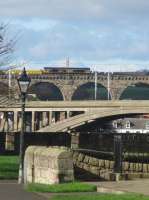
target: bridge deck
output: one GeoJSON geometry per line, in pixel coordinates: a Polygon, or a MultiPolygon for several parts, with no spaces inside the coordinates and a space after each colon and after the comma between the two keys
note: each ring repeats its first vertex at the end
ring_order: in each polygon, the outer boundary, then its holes
{"type": "MultiPolygon", "coordinates": [[[[104,101],[106,100],[100,101],[96,101],[90,100],[92,101],[30,101],[26,102],[26,108],[62,108],[69,108],[69,107],[73,108],[75,107],[80,108],[85,108],[102,107],[118,107],[122,106],[127,107],[131,106],[135,107],[149,106],[149,100],[110,100],[104,101]]],[[[17,108],[21,106],[21,103],[18,102],[17,105],[15,102],[11,102],[14,104],[8,104],[0,101],[0,108],[5,107],[9,107],[7,106],[14,108],[12,107],[17,108]]]]}

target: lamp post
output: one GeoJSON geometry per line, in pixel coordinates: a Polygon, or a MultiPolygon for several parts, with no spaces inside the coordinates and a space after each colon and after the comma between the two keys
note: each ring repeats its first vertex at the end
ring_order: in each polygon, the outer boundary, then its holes
{"type": "Polygon", "coordinates": [[[25,103],[27,91],[29,87],[31,81],[30,76],[29,78],[26,72],[25,68],[24,68],[21,74],[18,78],[17,80],[21,95],[21,123],[20,140],[20,151],[19,153],[20,159],[19,174],[18,183],[22,184],[23,182],[24,184],[24,133],[25,117],[25,103]]]}

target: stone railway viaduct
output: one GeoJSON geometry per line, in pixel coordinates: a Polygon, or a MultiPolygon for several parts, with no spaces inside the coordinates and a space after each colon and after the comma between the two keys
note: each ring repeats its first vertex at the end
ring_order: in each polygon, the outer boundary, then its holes
{"type": "MultiPolygon", "coordinates": [[[[95,73],[48,73],[50,74],[36,75],[31,75],[31,79],[32,79],[30,88],[29,93],[34,93],[32,89],[34,87],[35,89],[37,85],[44,83],[49,83],[49,93],[50,91],[50,85],[51,85],[58,89],[58,91],[62,94],[63,100],[67,101],[71,101],[74,93],[80,88],[80,86],[87,84],[85,83],[90,83],[94,84],[95,82],[95,73]]],[[[108,77],[107,73],[98,73],[97,76],[97,84],[104,87],[110,94],[110,96],[112,100],[119,100],[122,94],[128,86],[133,86],[138,83],[149,84],[149,76],[147,75],[143,75],[135,73],[128,73],[110,74],[109,80],[110,84],[108,86],[108,77]]],[[[8,93],[8,75],[0,75],[0,94],[3,95],[7,95],[8,93]]],[[[19,91],[18,92],[18,87],[16,79],[17,77],[16,75],[12,75],[11,84],[12,85],[10,89],[12,94],[16,97],[18,97],[19,91]]]]}

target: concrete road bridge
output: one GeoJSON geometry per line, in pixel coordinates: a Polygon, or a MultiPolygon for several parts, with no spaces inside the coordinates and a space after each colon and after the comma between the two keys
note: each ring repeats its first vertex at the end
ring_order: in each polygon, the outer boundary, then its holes
{"type": "MultiPolygon", "coordinates": [[[[143,114],[149,113],[149,101],[138,101],[126,100],[116,101],[110,100],[112,101],[30,101],[26,103],[26,113],[25,117],[26,125],[26,131],[50,132],[59,132],[71,130],[84,124],[90,123],[98,119],[106,117],[110,117],[114,116],[132,114],[143,114]]],[[[21,126],[21,118],[20,114],[21,108],[21,104],[13,104],[0,103],[0,131],[19,131],[21,126]]]]}

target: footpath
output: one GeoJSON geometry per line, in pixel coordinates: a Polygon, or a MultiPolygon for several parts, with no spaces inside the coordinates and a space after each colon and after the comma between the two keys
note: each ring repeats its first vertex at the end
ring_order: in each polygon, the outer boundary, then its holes
{"type": "Polygon", "coordinates": [[[0,181],[0,200],[47,200],[47,198],[39,195],[38,194],[30,193],[24,190],[23,186],[18,184],[16,181],[0,181]]]}
{"type": "MultiPolygon", "coordinates": [[[[126,192],[136,193],[140,194],[149,195],[149,179],[141,179],[139,180],[128,181],[110,182],[89,182],[89,183],[97,185],[98,189],[98,192],[94,192],[94,195],[95,194],[106,193],[115,193],[115,194],[126,192]]],[[[56,194],[48,193],[42,193],[35,194],[37,193],[31,193],[24,190],[23,186],[14,181],[0,181],[0,200],[45,200],[50,199],[51,195],[52,196],[56,194]]],[[[83,195],[85,193],[62,193],[56,195],[73,195],[71,194],[77,195],[81,194],[83,195]]],[[[88,195],[89,195],[93,194],[89,192],[88,195]]]]}
{"type": "Polygon", "coordinates": [[[92,183],[94,182],[91,183],[94,184],[98,186],[98,191],[105,192],[103,191],[108,192],[118,193],[121,192],[127,192],[136,193],[140,194],[149,195],[149,179],[137,179],[139,180],[126,181],[110,182],[109,181],[103,182],[96,182],[92,183]]]}

